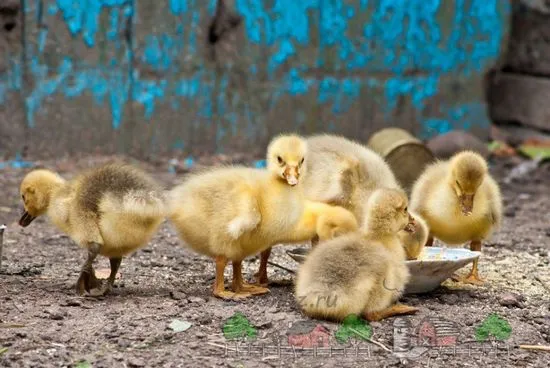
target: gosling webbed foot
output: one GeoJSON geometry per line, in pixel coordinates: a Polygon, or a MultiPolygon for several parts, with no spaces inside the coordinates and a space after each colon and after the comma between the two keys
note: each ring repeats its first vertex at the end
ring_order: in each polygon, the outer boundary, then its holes
{"type": "Polygon", "coordinates": [[[254,279],[255,281],[253,285],[259,286],[264,288],[268,286],[269,281],[267,275],[267,273],[263,273],[257,272],[254,275],[254,279]]]}
{"type": "Polygon", "coordinates": [[[379,321],[386,318],[401,315],[407,315],[416,313],[419,309],[415,307],[410,306],[401,304],[395,304],[381,311],[373,312],[365,312],[364,316],[367,320],[372,322],[375,321],[379,321]]]}
{"type": "Polygon", "coordinates": [[[265,294],[270,292],[268,288],[254,284],[249,284],[244,282],[240,284],[240,289],[236,292],[243,292],[248,293],[252,295],[260,295],[265,294]]]}
{"type": "Polygon", "coordinates": [[[453,281],[465,283],[463,284],[469,284],[479,286],[484,285],[484,280],[476,273],[471,273],[466,276],[461,276],[456,274],[451,277],[453,281]]]}
{"type": "Polygon", "coordinates": [[[107,295],[112,289],[113,284],[108,281],[110,280],[101,280],[101,281],[100,285],[92,289],[88,292],[87,296],[94,297],[99,297],[107,295]]]}
{"type": "Polygon", "coordinates": [[[91,269],[82,270],[79,277],[77,281],[76,288],[78,294],[82,296],[87,294],[93,289],[97,288],[101,286],[101,280],[97,279],[95,275],[95,270],[91,269]]]}
{"type": "Polygon", "coordinates": [[[215,296],[224,300],[234,300],[232,301],[242,300],[252,296],[252,294],[245,292],[234,292],[226,290],[215,290],[213,294],[215,296]]]}

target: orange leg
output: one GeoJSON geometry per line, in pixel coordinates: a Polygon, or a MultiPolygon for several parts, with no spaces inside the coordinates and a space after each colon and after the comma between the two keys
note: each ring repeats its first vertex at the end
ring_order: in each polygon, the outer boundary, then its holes
{"type": "Polygon", "coordinates": [[[418,308],[401,304],[395,304],[381,311],[373,312],[365,312],[364,317],[369,321],[379,321],[386,318],[399,315],[404,315],[416,313],[418,310],[418,308]]]}
{"type": "Polygon", "coordinates": [[[429,235],[429,236],[425,245],[426,247],[430,247],[433,246],[434,239],[432,235],[429,235]]]}
{"type": "MultiPolygon", "coordinates": [[[[474,260],[472,268],[468,276],[466,276],[463,280],[462,278],[462,282],[469,283],[476,285],[481,285],[485,282],[481,279],[478,273],[478,259],[477,259],[475,260],[474,260]]],[[[473,251],[481,251],[481,241],[471,241],[470,245],[470,249],[473,251]]]]}
{"type": "Polygon", "coordinates": [[[319,242],[320,240],[318,235],[315,236],[315,237],[311,239],[311,246],[312,248],[316,246],[319,242]]]}
{"type": "MultiPolygon", "coordinates": [[[[481,285],[485,282],[479,277],[478,270],[478,259],[474,260],[472,268],[470,272],[467,276],[460,276],[456,274],[452,276],[453,281],[458,281],[469,284],[477,285],[481,285]]],[[[470,249],[473,251],[481,251],[481,241],[470,241],[470,249]]]]}
{"type": "Polygon", "coordinates": [[[226,265],[228,261],[226,257],[222,256],[217,256],[215,259],[216,270],[216,274],[215,279],[213,290],[213,295],[222,299],[232,300],[240,298],[234,293],[230,291],[225,290],[224,279],[224,272],[226,265]]]}
{"type": "Polygon", "coordinates": [[[242,275],[242,261],[233,261],[233,271],[232,288],[234,292],[238,295],[243,297],[247,297],[251,295],[258,295],[268,293],[269,289],[263,287],[250,284],[244,282],[242,275]]]}
{"type": "Polygon", "coordinates": [[[256,280],[256,284],[260,286],[267,286],[268,284],[267,265],[269,257],[271,253],[271,247],[261,252],[260,257],[260,264],[259,271],[255,274],[256,280]]]}

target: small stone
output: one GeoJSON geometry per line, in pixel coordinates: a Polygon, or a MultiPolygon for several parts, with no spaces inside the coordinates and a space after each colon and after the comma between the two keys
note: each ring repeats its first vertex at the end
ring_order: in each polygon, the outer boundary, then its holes
{"type": "Polygon", "coordinates": [[[123,338],[119,338],[117,341],[118,346],[122,348],[126,348],[130,346],[131,344],[129,340],[123,338]]]}
{"type": "Polygon", "coordinates": [[[199,297],[189,297],[188,300],[190,303],[203,303],[206,301],[203,298],[199,297]]]}
{"type": "Polygon", "coordinates": [[[212,321],[211,317],[207,316],[208,315],[203,315],[199,317],[198,320],[201,325],[207,325],[211,323],[212,321]]]}
{"type": "Polygon", "coordinates": [[[144,361],[141,359],[134,357],[132,357],[128,359],[128,365],[131,367],[144,367],[145,365],[144,361]]]}
{"type": "Polygon", "coordinates": [[[169,294],[171,299],[176,300],[181,300],[185,298],[186,296],[185,294],[177,291],[170,291],[170,293],[169,294]]]}
{"type": "Polygon", "coordinates": [[[451,305],[455,305],[458,301],[459,299],[457,295],[453,294],[445,294],[440,297],[440,300],[445,304],[451,305]]]}
{"type": "Polygon", "coordinates": [[[58,311],[51,309],[47,310],[46,311],[50,319],[55,320],[62,320],[65,318],[66,314],[61,311],[58,311]]]}
{"type": "Polygon", "coordinates": [[[467,149],[475,151],[482,155],[486,159],[489,155],[489,151],[486,144],[478,138],[465,131],[460,130],[456,130],[445,134],[439,135],[429,140],[426,144],[429,149],[433,152],[436,157],[443,159],[449,158],[456,153],[467,149]]]}
{"type": "Polygon", "coordinates": [[[258,329],[270,329],[273,325],[274,324],[270,321],[263,323],[257,326],[258,329]]]}
{"type": "Polygon", "coordinates": [[[60,305],[64,306],[77,307],[82,305],[82,303],[81,301],[77,299],[71,298],[72,299],[68,299],[62,304],[60,305]]]}
{"type": "Polygon", "coordinates": [[[509,293],[505,293],[499,297],[499,301],[500,305],[508,307],[514,307],[523,308],[524,306],[523,302],[524,298],[523,296],[519,294],[509,293]]]}

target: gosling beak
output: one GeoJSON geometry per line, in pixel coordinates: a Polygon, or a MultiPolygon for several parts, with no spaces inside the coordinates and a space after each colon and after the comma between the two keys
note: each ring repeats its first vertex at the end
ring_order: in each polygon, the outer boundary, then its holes
{"type": "Polygon", "coordinates": [[[474,196],[473,194],[467,195],[465,194],[460,197],[460,201],[462,213],[466,216],[470,216],[472,213],[473,208],[474,196]]]}
{"type": "Polygon", "coordinates": [[[294,186],[298,184],[299,180],[299,175],[298,168],[294,166],[287,166],[284,171],[283,175],[285,179],[290,186],[294,186]]]}
{"type": "Polygon", "coordinates": [[[404,230],[409,233],[414,233],[416,230],[416,223],[414,218],[409,214],[409,221],[404,230]]]}
{"type": "Polygon", "coordinates": [[[36,217],[31,216],[27,211],[25,211],[19,221],[19,225],[23,227],[25,227],[29,225],[36,217]]]}

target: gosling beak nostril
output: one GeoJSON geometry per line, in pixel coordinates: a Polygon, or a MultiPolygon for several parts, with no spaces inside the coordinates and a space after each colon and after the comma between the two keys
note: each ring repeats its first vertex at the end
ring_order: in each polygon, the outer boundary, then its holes
{"type": "Polygon", "coordinates": [[[286,176],[287,183],[292,186],[294,186],[298,184],[298,178],[296,176],[290,175],[288,176],[286,176]]]}
{"type": "Polygon", "coordinates": [[[293,166],[286,166],[284,172],[283,171],[283,176],[289,185],[294,186],[298,184],[299,180],[299,171],[297,167],[293,166]]]}

